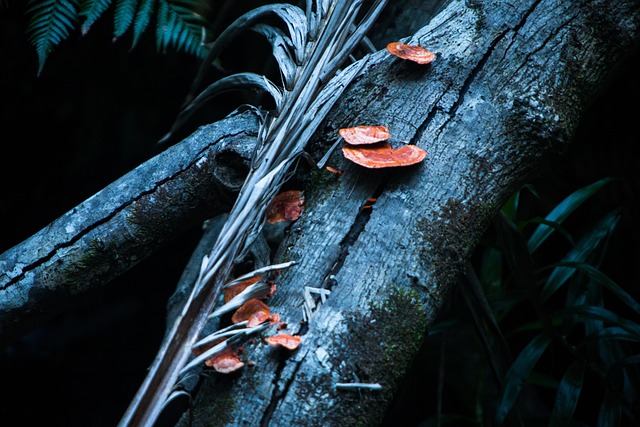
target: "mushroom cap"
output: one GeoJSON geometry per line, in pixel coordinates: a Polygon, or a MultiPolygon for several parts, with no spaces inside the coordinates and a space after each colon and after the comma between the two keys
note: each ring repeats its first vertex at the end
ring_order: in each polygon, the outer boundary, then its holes
{"type": "Polygon", "coordinates": [[[241,293],[245,289],[249,286],[258,282],[263,278],[259,275],[246,279],[239,282],[226,288],[224,292],[224,302],[226,303],[230,301],[234,297],[241,293]]]}
{"type": "Polygon", "coordinates": [[[217,372],[225,374],[233,372],[243,367],[245,363],[241,361],[233,351],[224,351],[206,360],[205,363],[206,365],[214,368],[217,372]]]}
{"type": "Polygon", "coordinates": [[[356,148],[348,147],[342,147],[344,157],[362,166],[373,169],[393,167],[400,167],[412,165],[423,161],[427,154],[427,152],[414,145],[406,145],[396,149],[392,148],[388,143],[384,145],[375,147],[360,147],[356,148]]]}
{"type": "Polygon", "coordinates": [[[409,60],[421,64],[427,64],[432,62],[435,58],[435,54],[420,46],[406,44],[398,42],[391,42],[386,47],[387,51],[396,56],[402,59],[409,60]]]}
{"type": "Polygon", "coordinates": [[[232,316],[231,320],[234,324],[247,320],[247,327],[254,327],[270,319],[271,315],[269,307],[262,301],[256,298],[253,298],[248,300],[237,309],[232,316]]]}
{"type": "Polygon", "coordinates": [[[299,335],[293,335],[283,333],[264,338],[265,340],[270,346],[281,346],[289,350],[294,350],[299,347],[301,339],[299,335]]]}
{"type": "Polygon", "coordinates": [[[298,219],[304,209],[304,199],[303,192],[299,190],[290,190],[282,192],[275,196],[267,208],[266,217],[266,222],[272,224],[283,221],[293,221],[298,219]]]}
{"type": "Polygon", "coordinates": [[[387,127],[382,125],[376,126],[359,126],[339,129],[339,133],[346,142],[353,145],[357,145],[372,144],[389,139],[391,135],[387,127]]]}

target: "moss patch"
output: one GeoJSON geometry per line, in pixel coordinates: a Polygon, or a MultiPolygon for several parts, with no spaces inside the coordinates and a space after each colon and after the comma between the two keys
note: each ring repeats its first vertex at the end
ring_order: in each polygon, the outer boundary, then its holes
{"type": "Polygon", "coordinates": [[[418,232],[415,237],[421,241],[420,256],[425,269],[432,271],[434,279],[440,284],[436,288],[444,293],[438,295],[431,295],[438,301],[443,301],[445,293],[456,281],[458,276],[476,245],[486,225],[495,212],[496,206],[486,206],[479,204],[468,205],[457,199],[450,198],[441,208],[436,220],[421,219],[418,224],[418,232]]]}
{"type": "Polygon", "coordinates": [[[350,344],[341,358],[348,363],[342,364],[341,381],[354,382],[354,373],[362,383],[378,383],[382,385],[382,391],[344,392],[342,400],[343,404],[336,408],[328,416],[327,425],[346,426],[370,426],[379,424],[420,347],[425,335],[425,321],[427,315],[422,295],[415,290],[398,287],[392,287],[386,299],[374,307],[369,315],[364,317],[357,315],[347,316],[348,337],[342,337],[342,341],[350,344]]]}
{"type": "Polygon", "coordinates": [[[189,425],[214,427],[228,425],[234,421],[233,413],[236,403],[231,391],[232,385],[238,378],[234,375],[220,375],[214,374],[214,380],[205,380],[197,394],[194,404],[193,417],[193,424],[188,424],[188,414],[184,414],[178,426],[180,427],[189,425]],[[204,397],[210,397],[214,395],[215,399],[205,401],[204,397]]]}

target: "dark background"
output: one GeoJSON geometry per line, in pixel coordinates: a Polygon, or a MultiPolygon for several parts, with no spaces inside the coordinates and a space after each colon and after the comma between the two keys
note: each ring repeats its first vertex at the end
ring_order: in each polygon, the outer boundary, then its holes
{"type": "MultiPolygon", "coordinates": [[[[0,235],[0,253],[20,242],[159,151],[156,142],[169,130],[199,66],[197,58],[173,52],[158,55],[151,31],[134,50],[129,37],[112,41],[112,20],[103,19],[85,36],[73,35],[52,53],[41,75],[37,75],[37,55],[25,36],[27,25],[22,6],[0,9],[0,96],[2,102],[0,160],[2,228],[0,235]]],[[[17,417],[20,425],[32,425],[44,417],[50,425],[79,426],[115,426],[143,379],[164,332],[164,308],[200,236],[197,228],[106,287],[82,298],[75,309],[68,311],[0,350],[0,424],[17,417]]],[[[637,267],[640,263],[638,215],[639,175],[639,63],[637,54],[623,68],[586,114],[572,147],[560,165],[552,165],[534,183],[548,205],[531,214],[543,215],[575,189],[611,175],[624,178],[621,182],[609,187],[582,208],[574,224],[590,223],[615,207],[622,207],[622,218],[602,270],[638,298],[637,267]]],[[[418,362],[394,410],[408,418],[408,425],[415,425],[430,411],[424,401],[424,383],[432,380],[418,362]]],[[[221,117],[223,111],[210,111],[211,122],[221,117]]]]}

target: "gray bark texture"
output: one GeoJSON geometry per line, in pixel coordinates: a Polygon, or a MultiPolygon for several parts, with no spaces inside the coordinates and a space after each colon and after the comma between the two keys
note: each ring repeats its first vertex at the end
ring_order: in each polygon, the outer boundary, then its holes
{"type": "MultiPolygon", "coordinates": [[[[369,170],[348,162],[337,149],[327,164],[345,172],[339,176],[324,170],[316,171],[305,193],[305,212],[290,229],[275,258],[276,262],[294,260],[298,263],[277,277],[277,292],[267,302],[288,326],[283,332],[303,335],[300,348],[292,352],[267,346],[260,336],[247,343],[242,358],[255,363],[231,375],[210,374],[201,382],[190,413],[179,422],[186,426],[190,417],[196,426],[332,426],[377,425],[445,299],[491,219],[513,192],[541,171],[545,163],[558,161],[569,145],[583,111],[615,72],[616,66],[637,49],[640,11],[636,0],[532,0],[504,1],[452,0],[429,22],[415,23],[414,17],[428,16],[431,8],[418,1],[399,2],[419,12],[410,16],[390,6],[395,15],[413,24],[394,27],[373,41],[381,45],[394,39],[424,46],[438,55],[434,63],[425,66],[403,61],[382,50],[374,54],[371,63],[347,91],[318,133],[309,151],[318,160],[345,126],[386,124],[392,132],[391,144],[412,143],[429,152],[423,164],[396,170],[369,170]],[[326,288],[332,292],[326,301],[317,303],[311,319],[303,321],[304,287],[326,288]],[[383,389],[358,392],[336,389],[336,382],[352,382],[356,377],[362,382],[380,384],[383,389]],[[362,209],[369,198],[377,199],[370,209],[362,209]]],[[[113,183],[24,242],[0,255],[0,334],[4,342],[62,309],[69,298],[108,283],[183,231],[227,210],[242,182],[257,124],[251,113],[238,113],[206,127],[113,183]]],[[[180,296],[170,301],[169,313],[179,312],[180,296]]],[[[274,326],[263,335],[276,334],[274,326]]]]}
{"type": "Polygon", "coordinates": [[[199,225],[208,218],[229,210],[243,182],[257,130],[257,120],[254,114],[234,114],[222,122],[204,126],[180,144],[169,149],[143,164],[60,217],[31,237],[0,255],[0,344],[8,343],[34,326],[60,313],[73,302],[73,297],[104,285],[141,261],[188,229],[199,225]]]}
{"type": "MultiPolygon", "coordinates": [[[[343,159],[338,149],[327,164],[345,172],[340,177],[323,170],[306,190],[306,209],[284,240],[274,262],[298,261],[277,278],[277,291],[267,304],[289,325],[283,332],[302,335],[301,347],[293,352],[271,347],[259,338],[246,345],[241,359],[255,363],[232,375],[208,374],[196,396],[192,413],[184,415],[183,425],[214,426],[333,426],[378,425],[446,297],[490,221],[510,194],[539,173],[547,162],[556,162],[568,147],[582,113],[620,61],[637,45],[639,9],[636,1],[590,1],[567,2],[543,1],[452,1],[422,29],[402,41],[426,47],[438,56],[428,67],[403,61],[382,50],[346,93],[311,148],[314,157],[322,155],[341,127],[384,124],[390,128],[393,142],[407,141],[428,151],[427,159],[418,166],[396,170],[368,170],[343,159]],[[309,322],[303,319],[304,287],[326,288],[332,292],[324,304],[319,301],[309,322]],[[335,385],[356,380],[382,385],[382,390],[347,391],[335,385]],[[369,198],[377,198],[371,209],[363,209],[369,198]]],[[[277,334],[275,325],[263,335],[277,334]]]]}

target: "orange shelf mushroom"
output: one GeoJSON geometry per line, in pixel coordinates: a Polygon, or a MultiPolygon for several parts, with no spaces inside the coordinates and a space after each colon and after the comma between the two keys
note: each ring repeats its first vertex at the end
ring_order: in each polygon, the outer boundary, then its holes
{"type": "MultiPolygon", "coordinates": [[[[224,350],[210,357],[205,360],[205,365],[214,368],[217,372],[225,374],[233,372],[243,367],[244,363],[239,358],[241,351],[240,349],[232,347],[226,347],[224,350]]],[[[215,340],[217,341],[211,342],[204,346],[194,348],[192,351],[195,356],[198,356],[210,348],[224,340],[215,340]]]]}
{"type": "Polygon", "coordinates": [[[339,129],[339,133],[346,142],[353,145],[361,145],[372,144],[389,139],[391,135],[387,127],[382,125],[377,126],[359,126],[339,129]]]}
{"type": "Polygon", "coordinates": [[[271,346],[280,346],[285,348],[289,350],[294,350],[298,348],[302,338],[298,335],[292,335],[282,333],[284,334],[279,334],[265,338],[265,341],[271,346]]]}
{"type": "Polygon", "coordinates": [[[435,58],[435,54],[420,46],[406,44],[398,42],[390,42],[386,48],[388,52],[402,59],[409,60],[421,64],[430,64],[435,58]]]}
{"type": "Polygon", "coordinates": [[[231,349],[227,349],[213,356],[205,361],[205,365],[212,367],[219,373],[227,374],[238,370],[246,364],[240,360],[237,355],[235,351],[231,349]]]}
{"type": "Polygon", "coordinates": [[[231,320],[234,324],[239,323],[248,320],[247,327],[253,327],[271,319],[271,315],[269,307],[262,301],[256,298],[252,298],[247,301],[236,310],[232,316],[231,320]]]}
{"type": "Polygon", "coordinates": [[[428,153],[415,145],[406,145],[399,148],[392,148],[388,143],[381,146],[371,147],[360,147],[356,148],[348,147],[342,147],[343,156],[355,163],[368,168],[375,169],[393,167],[401,167],[408,166],[422,162],[428,153]]]}
{"type": "Polygon", "coordinates": [[[283,221],[294,221],[299,218],[304,209],[304,199],[303,192],[299,190],[290,190],[277,194],[268,207],[266,214],[266,222],[272,224],[283,221]]]}
{"type": "Polygon", "coordinates": [[[226,288],[224,292],[224,302],[226,303],[230,301],[234,297],[241,293],[245,289],[249,286],[254,284],[260,281],[263,278],[259,275],[254,277],[243,280],[233,285],[226,288]]]}

